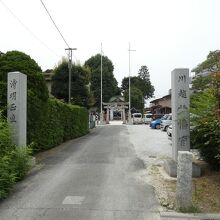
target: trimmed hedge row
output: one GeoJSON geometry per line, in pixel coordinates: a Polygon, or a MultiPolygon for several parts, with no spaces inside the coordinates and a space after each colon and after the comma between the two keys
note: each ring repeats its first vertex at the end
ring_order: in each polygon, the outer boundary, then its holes
{"type": "Polygon", "coordinates": [[[32,94],[28,94],[28,130],[27,135],[28,143],[32,145],[33,151],[36,152],[49,149],[62,143],[66,141],[86,134],[89,132],[88,123],[88,113],[86,109],[82,107],[66,104],[58,100],[53,98],[49,98],[46,102],[40,100],[32,94]]]}

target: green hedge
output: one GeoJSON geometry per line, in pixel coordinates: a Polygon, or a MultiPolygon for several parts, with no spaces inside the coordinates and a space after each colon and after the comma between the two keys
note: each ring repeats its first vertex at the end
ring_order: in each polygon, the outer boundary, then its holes
{"type": "Polygon", "coordinates": [[[40,100],[35,96],[33,94],[29,94],[28,99],[28,130],[27,135],[29,144],[32,144],[34,153],[35,152],[49,149],[62,143],[65,141],[84,135],[89,132],[88,123],[88,113],[86,109],[82,107],[70,105],[64,103],[56,99],[49,98],[47,102],[40,100]]]}

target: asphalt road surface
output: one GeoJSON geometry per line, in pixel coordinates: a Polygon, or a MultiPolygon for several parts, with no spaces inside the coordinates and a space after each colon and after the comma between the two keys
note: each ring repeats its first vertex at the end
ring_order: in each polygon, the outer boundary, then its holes
{"type": "Polygon", "coordinates": [[[142,161],[138,159],[133,145],[129,138],[133,135],[129,130],[127,126],[113,126],[100,126],[92,130],[91,133],[83,137],[68,142],[46,153],[36,171],[17,184],[8,199],[0,202],[0,220],[30,220],[34,219],[63,220],[118,220],[159,220],[158,208],[160,207],[154,193],[153,187],[143,181],[139,181],[136,177],[137,172],[144,169],[144,165],[142,161]]]}

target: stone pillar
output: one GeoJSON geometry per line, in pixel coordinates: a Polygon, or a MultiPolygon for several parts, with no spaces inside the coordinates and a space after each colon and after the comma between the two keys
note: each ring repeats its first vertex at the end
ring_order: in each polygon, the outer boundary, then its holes
{"type": "Polygon", "coordinates": [[[106,120],[106,124],[109,124],[109,108],[107,108],[107,113],[106,120]]]}
{"type": "Polygon", "coordinates": [[[8,120],[11,125],[12,129],[13,140],[16,145],[19,146],[26,146],[26,126],[27,122],[26,118],[27,110],[27,76],[19,72],[9,72],[8,75],[7,95],[8,105],[8,109],[7,114],[8,120]]]}
{"type": "Polygon", "coordinates": [[[110,121],[114,120],[113,119],[113,108],[111,108],[110,111],[110,121]]]}
{"type": "Polygon", "coordinates": [[[178,154],[178,158],[177,177],[176,198],[177,206],[180,209],[186,209],[191,207],[192,205],[192,153],[185,151],[179,151],[178,154]]]}
{"type": "Polygon", "coordinates": [[[172,128],[173,126],[172,133],[172,156],[175,161],[177,161],[178,151],[189,151],[190,149],[190,133],[189,112],[189,69],[174,69],[171,74],[172,97],[171,101],[172,103],[172,128]]]}
{"type": "Polygon", "coordinates": [[[123,113],[122,111],[123,117],[123,123],[124,125],[126,123],[126,119],[125,108],[123,108],[123,113]]]}

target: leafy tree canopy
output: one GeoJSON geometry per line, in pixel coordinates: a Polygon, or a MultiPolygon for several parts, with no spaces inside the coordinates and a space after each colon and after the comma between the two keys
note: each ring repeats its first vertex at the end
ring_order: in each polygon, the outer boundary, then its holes
{"type": "Polygon", "coordinates": [[[197,77],[193,80],[192,87],[193,91],[198,92],[200,92],[208,88],[212,85],[213,85],[213,76],[209,75],[210,76],[201,76],[197,77]]]}
{"type": "MultiPolygon", "coordinates": [[[[83,67],[79,65],[72,65],[71,78],[71,102],[74,104],[88,107],[89,106],[93,104],[92,94],[90,93],[89,88],[90,76],[90,72],[88,68],[83,67]]],[[[55,97],[59,99],[63,99],[64,101],[68,102],[69,74],[68,62],[64,60],[63,61],[63,62],[56,67],[54,71],[54,74],[52,78],[52,93],[55,97]]]]}
{"type": "Polygon", "coordinates": [[[207,59],[197,66],[194,70],[196,73],[202,72],[204,70],[209,70],[211,72],[215,72],[220,71],[220,50],[216,50],[214,51],[210,51],[210,52],[207,57],[207,59]]]}
{"type": "MultiPolygon", "coordinates": [[[[102,84],[103,102],[108,102],[111,97],[116,95],[120,95],[120,90],[118,87],[118,83],[113,74],[114,67],[111,60],[106,56],[102,56],[102,84]]],[[[98,55],[93,56],[90,58],[85,62],[85,66],[89,68],[91,71],[91,90],[93,91],[96,103],[94,104],[99,107],[100,106],[101,98],[101,54],[96,54],[98,55]]]]}
{"type": "MultiPolygon", "coordinates": [[[[142,91],[144,97],[147,99],[153,96],[155,88],[154,90],[154,88],[150,81],[150,77],[148,68],[146,67],[148,66],[141,66],[141,67],[138,73],[138,76],[136,76],[130,77],[130,79],[131,87],[135,87],[142,91]]],[[[122,81],[122,85],[121,87],[122,91],[129,89],[129,77],[125,77],[122,81]]]]}
{"type": "MultiPolygon", "coordinates": [[[[134,108],[140,112],[143,112],[144,106],[144,99],[143,94],[141,90],[135,87],[131,87],[131,108],[134,108]]],[[[129,100],[129,90],[127,90],[129,89],[125,90],[124,94],[125,100],[127,103],[129,100]]]]}
{"type": "Polygon", "coordinates": [[[18,71],[22,73],[27,75],[27,85],[28,91],[33,93],[33,95],[34,95],[40,99],[46,101],[48,97],[48,92],[47,88],[46,83],[42,74],[42,71],[38,64],[29,56],[22,52],[16,51],[10,51],[0,56],[0,82],[1,86],[0,93],[1,107],[2,107],[6,106],[7,82],[7,76],[8,72],[11,72],[18,71]]]}

